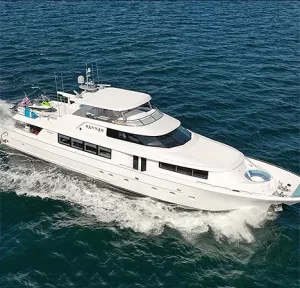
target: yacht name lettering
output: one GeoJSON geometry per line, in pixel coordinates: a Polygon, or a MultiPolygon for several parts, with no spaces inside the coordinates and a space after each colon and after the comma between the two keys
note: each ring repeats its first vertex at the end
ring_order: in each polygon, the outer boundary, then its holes
{"type": "Polygon", "coordinates": [[[99,132],[104,132],[104,129],[102,128],[93,126],[86,124],[86,128],[90,129],[91,130],[95,130],[99,132]]]}

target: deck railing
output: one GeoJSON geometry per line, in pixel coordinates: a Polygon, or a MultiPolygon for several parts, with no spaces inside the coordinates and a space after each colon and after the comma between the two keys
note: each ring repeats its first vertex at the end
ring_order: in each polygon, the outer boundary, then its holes
{"type": "Polygon", "coordinates": [[[144,126],[152,123],[158,120],[163,117],[163,113],[156,108],[155,109],[154,107],[155,111],[149,115],[145,116],[145,117],[133,120],[127,120],[125,121],[125,125],[130,126],[144,126]]]}
{"type": "Polygon", "coordinates": [[[85,117],[90,118],[101,121],[112,123],[117,125],[132,126],[136,127],[139,126],[144,126],[152,123],[158,120],[163,117],[164,114],[155,107],[153,107],[154,111],[150,114],[141,118],[130,120],[124,119],[121,117],[117,118],[114,114],[114,116],[108,116],[104,114],[103,114],[96,116],[89,112],[85,114],[85,117]]]}

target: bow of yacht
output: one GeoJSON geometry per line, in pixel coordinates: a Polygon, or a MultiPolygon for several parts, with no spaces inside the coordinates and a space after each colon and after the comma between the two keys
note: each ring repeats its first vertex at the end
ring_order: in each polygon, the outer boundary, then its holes
{"type": "Polygon", "coordinates": [[[78,79],[82,92],[67,93],[58,91],[56,100],[42,102],[38,105],[32,105],[27,99],[22,101],[13,117],[16,126],[10,131],[3,131],[1,138],[2,143],[25,153],[133,192],[164,201],[191,208],[212,211],[224,211],[254,206],[266,212],[270,207],[276,211],[280,211],[283,204],[291,205],[300,202],[300,176],[270,164],[244,156],[241,152],[229,146],[207,138],[182,127],[180,121],[162,112],[151,104],[151,98],[148,94],[96,84],[91,79],[90,70],[87,70],[86,79],[80,75],[78,79]]]}

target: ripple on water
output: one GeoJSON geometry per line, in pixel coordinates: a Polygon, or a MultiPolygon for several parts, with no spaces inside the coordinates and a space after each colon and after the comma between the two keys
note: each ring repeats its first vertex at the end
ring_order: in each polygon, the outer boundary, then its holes
{"type": "MultiPolygon", "coordinates": [[[[236,147],[247,155],[265,160],[299,173],[299,46],[298,19],[299,1],[195,2],[173,1],[169,2],[127,1],[39,1],[0,1],[0,61],[1,65],[0,86],[1,98],[12,102],[23,97],[24,92],[32,98],[40,93],[55,94],[54,72],[63,73],[65,89],[71,91],[76,88],[76,77],[84,72],[85,62],[98,60],[100,80],[116,86],[150,93],[154,103],[164,111],[178,117],[187,128],[236,147]]],[[[299,287],[299,206],[288,208],[278,217],[270,219],[254,211],[245,210],[219,214],[185,211],[149,199],[127,196],[105,185],[10,151],[0,149],[1,231],[0,262],[0,287],[7,287],[88,287],[133,287],[268,287],[299,287]]],[[[7,102],[0,101],[0,130],[11,128],[7,102]]]]}

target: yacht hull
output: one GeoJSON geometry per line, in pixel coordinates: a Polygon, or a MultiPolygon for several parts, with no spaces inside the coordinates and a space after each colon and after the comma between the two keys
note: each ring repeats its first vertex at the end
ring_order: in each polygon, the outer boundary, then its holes
{"type": "Polygon", "coordinates": [[[97,159],[91,155],[84,155],[78,151],[73,151],[67,150],[64,146],[57,144],[57,145],[38,140],[36,135],[20,132],[16,129],[9,133],[4,144],[21,152],[85,175],[132,192],[166,202],[194,209],[213,211],[226,211],[252,207],[257,207],[259,210],[266,211],[272,206],[277,207],[282,204],[292,205],[300,201],[300,197],[277,197],[265,195],[259,195],[230,192],[221,190],[219,191],[208,188],[196,187],[184,184],[179,182],[167,180],[160,177],[139,171],[136,171],[120,165],[114,165],[107,161],[107,162],[98,157],[97,159]]]}

